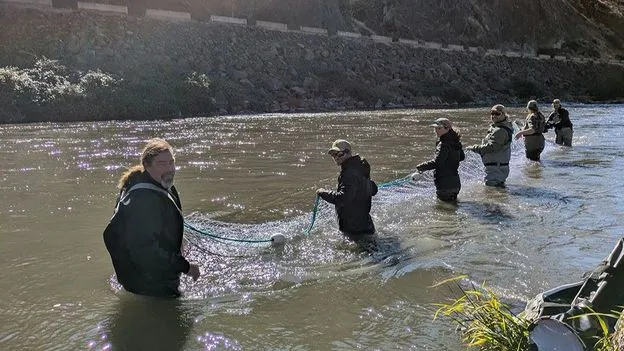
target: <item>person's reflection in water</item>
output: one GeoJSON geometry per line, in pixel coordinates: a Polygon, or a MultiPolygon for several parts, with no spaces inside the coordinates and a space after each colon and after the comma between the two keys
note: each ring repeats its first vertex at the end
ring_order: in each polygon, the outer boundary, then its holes
{"type": "Polygon", "coordinates": [[[434,208],[439,211],[443,211],[445,213],[455,213],[457,210],[458,206],[458,202],[454,202],[436,201],[434,208]]]}
{"type": "Polygon", "coordinates": [[[111,318],[109,340],[113,351],[121,350],[136,351],[148,350],[153,351],[170,351],[183,350],[192,326],[192,320],[188,313],[184,313],[183,301],[176,299],[165,299],[124,294],[120,299],[115,315],[111,318]]]}
{"type": "Polygon", "coordinates": [[[534,162],[529,162],[525,163],[522,169],[523,173],[529,178],[534,179],[538,179],[542,178],[542,175],[543,167],[540,163],[534,162]]]}
{"type": "Polygon", "coordinates": [[[399,262],[404,259],[401,244],[397,237],[389,236],[385,236],[381,237],[377,234],[364,235],[352,236],[346,235],[346,239],[355,244],[355,250],[370,255],[370,259],[375,263],[380,263],[384,266],[390,266],[395,265],[399,262]]]}

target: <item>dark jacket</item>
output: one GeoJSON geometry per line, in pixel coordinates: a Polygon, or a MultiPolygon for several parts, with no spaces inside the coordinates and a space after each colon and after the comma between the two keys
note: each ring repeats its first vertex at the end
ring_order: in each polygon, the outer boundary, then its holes
{"type": "Polygon", "coordinates": [[[458,172],[459,163],[465,159],[465,154],[463,150],[459,135],[452,129],[441,136],[437,142],[435,151],[434,158],[430,160],[417,165],[417,170],[421,172],[429,170],[434,170],[434,183],[437,189],[457,189],[461,188],[460,178],[458,172]]]}
{"type": "Polygon", "coordinates": [[[556,132],[561,129],[565,127],[573,128],[573,125],[569,117],[569,113],[565,108],[560,107],[560,108],[552,112],[549,116],[546,122],[546,128],[549,129],[554,127],[556,132]]]}
{"type": "Polygon", "coordinates": [[[375,232],[375,228],[370,214],[372,198],[378,191],[377,185],[370,178],[370,166],[366,160],[361,158],[358,154],[342,162],[341,170],[338,180],[338,186],[336,191],[327,191],[318,194],[324,200],[335,205],[336,212],[338,217],[339,229],[343,232],[349,234],[366,234],[375,232]]]}
{"type": "MultiPolygon", "coordinates": [[[[108,237],[115,237],[106,241],[107,232],[104,239],[111,255],[118,280],[127,291],[138,294],[154,296],[171,297],[176,297],[180,295],[178,290],[180,274],[188,272],[190,263],[182,256],[181,247],[183,236],[183,217],[179,210],[181,206],[177,190],[173,187],[168,191],[176,204],[165,194],[151,189],[138,189],[131,192],[128,199],[120,204],[117,212],[111,221],[115,234],[108,237]]],[[[150,183],[166,190],[145,171],[138,171],[131,174],[121,192],[120,197],[126,190],[139,183],[150,183]]]]}

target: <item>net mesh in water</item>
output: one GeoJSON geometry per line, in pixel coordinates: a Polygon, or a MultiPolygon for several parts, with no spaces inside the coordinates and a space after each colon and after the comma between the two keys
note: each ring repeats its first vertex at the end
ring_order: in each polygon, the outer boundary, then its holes
{"type": "MultiPolygon", "coordinates": [[[[272,245],[272,237],[276,235],[282,235],[287,239],[305,236],[321,228],[328,228],[335,220],[333,206],[322,200],[317,196],[314,201],[311,214],[299,216],[283,220],[254,224],[226,223],[212,219],[200,213],[193,213],[185,218],[185,235],[188,248],[194,257],[212,255],[230,257],[238,257],[254,255],[254,251],[261,251],[272,245]]],[[[435,189],[433,185],[433,172],[414,173],[401,178],[378,184],[379,192],[373,199],[373,205],[374,211],[384,211],[391,207],[416,198],[422,198],[426,196],[433,196],[435,189]]],[[[480,182],[484,176],[484,168],[480,156],[472,152],[467,152],[465,161],[460,162],[459,173],[463,183],[480,182]]],[[[512,158],[523,157],[524,149],[523,143],[515,141],[512,144],[512,158]]],[[[515,133],[519,130],[518,126],[514,123],[515,133]]]]}

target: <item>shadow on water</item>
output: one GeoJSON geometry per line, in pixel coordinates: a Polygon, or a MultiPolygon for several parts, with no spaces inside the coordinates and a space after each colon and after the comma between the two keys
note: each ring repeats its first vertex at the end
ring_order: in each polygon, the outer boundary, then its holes
{"type": "Polygon", "coordinates": [[[489,224],[498,224],[502,222],[510,222],[516,218],[504,208],[501,204],[492,202],[466,201],[462,201],[459,208],[473,217],[480,220],[484,223],[489,224]]]}
{"type": "Polygon", "coordinates": [[[527,178],[532,179],[540,179],[542,178],[543,168],[544,167],[542,163],[537,161],[530,161],[528,159],[521,169],[522,172],[527,178]]]}
{"type": "Polygon", "coordinates": [[[564,160],[554,160],[550,159],[544,161],[544,165],[548,167],[559,168],[607,168],[610,166],[610,162],[606,160],[593,159],[589,159],[581,159],[568,161],[564,160]]]}
{"type": "Polygon", "coordinates": [[[126,350],[130,351],[153,350],[165,350],[170,351],[183,350],[189,336],[193,321],[183,306],[183,301],[179,299],[160,299],[122,294],[108,325],[109,329],[108,340],[112,350],[126,350]]]}
{"type": "Polygon", "coordinates": [[[562,194],[551,189],[532,187],[524,185],[515,184],[508,186],[508,191],[510,195],[528,198],[544,200],[545,201],[554,200],[566,204],[570,202],[570,197],[562,194]]]}
{"type": "Polygon", "coordinates": [[[380,264],[385,267],[395,265],[401,261],[407,259],[407,249],[402,247],[400,239],[396,236],[380,235],[378,233],[370,235],[360,235],[356,236],[344,235],[344,249],[360,254],[360,260],[367,264],[373,265],[380,264]]]}

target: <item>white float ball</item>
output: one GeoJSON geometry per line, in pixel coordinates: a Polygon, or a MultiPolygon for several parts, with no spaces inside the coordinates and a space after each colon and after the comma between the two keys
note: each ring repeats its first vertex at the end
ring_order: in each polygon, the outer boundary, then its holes
{"type": "Polygon", "coordinates": [[[284,235],[280,234],[275,234],[271,236],[271,245],[274,246],[279,246],[284,245],[285,241],[286,243],[286,238],[284,235]]]}

